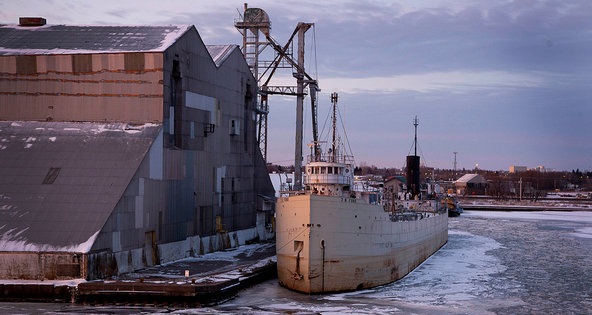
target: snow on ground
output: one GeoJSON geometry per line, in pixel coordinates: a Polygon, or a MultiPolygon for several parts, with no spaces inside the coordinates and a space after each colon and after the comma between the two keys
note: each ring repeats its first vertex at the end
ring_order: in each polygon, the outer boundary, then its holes
{"type": "Polygon", "coordinates": [[[0,284],[25,284],[30,285],[34,284],[45,285],[52,284],[55,286],[65,286],[63,285],[72,286],[76,286],[82,283],[87,282],[87,280],[83,279],[58,280],[25,280],[15,279],[17,280],[0,279],[0,284]]]}
{"type": "Polygon", "coordinates": [[[147,268],[142,270],[124,275],[119,279],[136,279],[142,277],[147,277],[146,282],[157,283],[173,282],[182,278],[184,282],[195,279],[195,283],[208,283],[219,282],[231,279],[239,279],[258,268],[268,265],[277,261],[275,256],[271,256],[275,251],[275,243],[254,243],[256,244],[243,245],[235,248],[182,259],[147,268]],[[187,280],[184,276],[185,270],[191,272],[187,280]]]}
{"type": "Polygon", "coordinates": [[[178,261],[188,261],[219,260],[236,261],[236,256],[243,254],[246,256],[251,256],[262,249],[271,245],[268,243],[254,243],[256,244],[243,245],[236,248],[228,249],[223,251],[219,251],[210,253],[196,257],[192,257],[183,259],[178,261]]]}

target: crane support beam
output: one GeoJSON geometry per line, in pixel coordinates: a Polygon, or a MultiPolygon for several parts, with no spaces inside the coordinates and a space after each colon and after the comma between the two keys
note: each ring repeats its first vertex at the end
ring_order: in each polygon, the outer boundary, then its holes
{"type": "MultiPolygon", "coordinates": [[[[298,95],[297,90],[297,86],[267,86],[262,90],[267,94],[271,94],[288,95],[292,95],[296,96],[298,95]]],[[[303,94],[306,95],[307,93],[303,91],[303,94]]]]}

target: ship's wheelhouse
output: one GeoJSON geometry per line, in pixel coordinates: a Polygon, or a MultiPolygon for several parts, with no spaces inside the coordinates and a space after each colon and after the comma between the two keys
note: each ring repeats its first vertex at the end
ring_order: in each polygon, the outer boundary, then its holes
{"type": "Polygon", "coordinates": [[[305,178],[304,180],[306,193],[321,195],[344,196],[349,196],[349,192],[353,182],[353,170],[351,164],[328,162],[311,162],[306,165],[305,170],[305,178]]]}

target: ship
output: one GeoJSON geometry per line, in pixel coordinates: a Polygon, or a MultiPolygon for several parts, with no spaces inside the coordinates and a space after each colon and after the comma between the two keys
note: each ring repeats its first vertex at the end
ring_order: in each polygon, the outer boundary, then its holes
{"type": "MultiPolygon", "coordinates": [[[[418,195],[411,193],[406,201],[387,198],[379,191],[355,191],[354,186],[354,157],[342,151],[336,140],[335,116],[336,96],[333,105],[333,140],[328,150],[312,150],[319,144],[313,144],[305,166],[304,190],[286,192],[278,198],[276,205],[276,244],[278,279],[281,286],[296,291],[310,294],[358,290],[383,285],[401,279],[444,245],[448,239],[448,216],[442,202],[437,200],[421,200],[418,195]]],[[[408,173],[412,171],[414,176],[419,173],[419,157],[411,158],[413,165],[407,164],[408,173]]],[[[419,178],[416,182],[408,183],[411,192],[419,191],[419,178]]]]}
{"type": "Polygon", "coordinates": [[[460,216],[460,214],[464,212],[463,208],[460,205],[457,200],[452,197],[448,197],[442,202],[445,202],[449,217],[456,217],[460,216]]]}

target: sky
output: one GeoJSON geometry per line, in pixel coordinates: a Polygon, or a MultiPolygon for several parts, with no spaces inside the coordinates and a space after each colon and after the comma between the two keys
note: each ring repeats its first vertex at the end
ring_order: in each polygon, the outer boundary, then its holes
{"type": "MultiPolygon", "coordinates": [[[[356,163],[386,167],[402,167],[413,143],[413,118],[418,117],[419,154],[426,166],[451,169],[457,152],[457,168],[507,170],[512,165],[535,167],[540,165],[555,170],[592,170],[592,1],[530,1],[427,0],[423,1],[302,1],[295,2],[273,1],[252,1],[247,5],[264,9],[272,21],[271,36],[281,44],[285,43],[298,22],[315,23],[315,27],[306,33],[305,69],[319,81],[319,129],[323,126],[330,108],[330,93],[339,92],[339,107],[356,163]]],[[[113,24],[117,25],[194,24],[206,44],[242,44],[242,36],[234,27],[234,20],[242,13],[244,1],[112,1],[0,0],[0,24],[16,24],[19,16],[44,16],[50,24],[113,24]]],[[[287,165],[294,163],[295,97],[271,96],[268,123],[268,162],[287,165]]],[[[310,110],[305,110],[304,144],[312,140],[310,110]]],[[[271,85],[296,84],[289,73],[279,73],[271,85]]]]}

